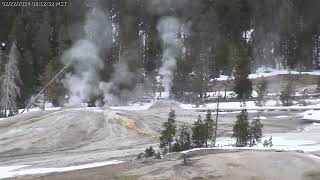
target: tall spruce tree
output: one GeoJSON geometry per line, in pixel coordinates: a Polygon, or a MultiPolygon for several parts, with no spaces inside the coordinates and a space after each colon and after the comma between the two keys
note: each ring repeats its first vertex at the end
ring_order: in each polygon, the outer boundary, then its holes
{"type": "Polygon", "coordinates": [[[189,130],[185,124],[181,126],[179,130],[179,137],[177,142],[179,145],[179,150],[182,151],[190,149],[192,145],[191,138],[191,136],[189,130]]]}
{"type": "Polygon", "coordinates": [[[171,152],[172,152],[172,144],[176,133],[176,129],[175,118],[176,118],[175,111],[173,110],[171,110],[169,114],[168,120],[167,121],[163,123],[163,128],[160,133],[160,148],[164,150],[162,151],[166,151],[167,147],[169,147],[168,151],[171,152]]]}
{"type": "Polygon", "coordinates": [[[206,137],[205,130],[205,126],[203,121],[201,115],[199,115],[197,121],[195,121],[193,126],[192,129],[192,137],[193,143],[195,146],[195,147],[199,148],[204,146],[205,145],[206,137]]]}
{"type": "Polygon", "coordinates": [[[259,106],[263,106],[264,104],[264,97],[266,93],[267,87],[267,83],[266,79],[262,76],[258,81],[257,86],[258,99],[257,104],[259,106]]]}
{"type": "Polygon", "coordinates": [[[213,120],[211,113],[211,111],[207,111],[206,116],[206,118],[204,120],[204,130],[205,142],[205,146],[208,147],[208,141],[211,140],[212,140],[216,126],[213,120]]]}
{"type": "Polygon", "coordinates": [[[241,146],[239,147],[246,146],[247,146],[248,142],[250,139],[250,128],[248,118],[248,114],[246,109],[245,109],[238,115],[237,116],[237,120],[234,125],[233,128],[233,133],[232,137],[235,138],[236,138],[236,146],[241,146]]]}
{"type": "Polygon", "coordinates": [[[254,146],[256,143],[260,143],[263,135],[262,129],[263,127],[263,125],[260,120],[260,115],[258,114],[256,118],[252,121],[250,128],[250,146],[254,146]]]}
{"type": "Polygon", "coordinates": [[[248,77],[248,76],[250,73],[250,63],[248,50],[243,43],[240,43],[237,55],[237,63],[235,67],[235,71],[234,90],[237,95],[238,99],[240,99],[244,100],[250,97],[252,93],[252,83],[248,77]]]}
{"type": "MultiPolygon", "coordinates": [[[[57,106],[62,105],[61,101],[62,102],[64,91],[63,85],[61,81],[61,77],[58,77],[57,79],[46,88],[45,93],[44,93],[47,99],[55,106],[57,106]]],[[[47,83],[51,81],[54,76],[61,70],[61,67],[59,66],[54,65],[54,61],[50,61],[46,66],[44,71],[39,78],[41,85],[39,89],[42,89],[47,83]]]]}
{"type": "Polygon", "coordinates": [[[295,83],[291,80],[289,80],[284,90],[281,92],[280,97],[279,96],[281,103],[282,101],[283,106],[289,106],[293,104],[293,101],[295,97],[295,87],[293,83],[295,83]]]}

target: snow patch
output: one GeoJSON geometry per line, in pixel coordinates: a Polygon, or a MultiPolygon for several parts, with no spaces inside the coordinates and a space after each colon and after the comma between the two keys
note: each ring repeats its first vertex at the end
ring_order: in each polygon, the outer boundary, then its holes
{"type": "Polygon", "coordinates": [[[320,123],[320,111],[319,111],[309,110],[311,111],[307,111],[303,113],[303,119],[306,120],[315,121],[319,121],[320,123]]]}
{"type": "Polygon", "coordinates": [[[280,136],[272,136],[272,139],[273,145],[270,149],[270,147],[265,147],[264,148],[263,143],[265,140],[269,140],[269,136],[263,137],[261,143],[252,147],[235,147],[235,139],[230,138],[226,137],[217,138],[217,147],[209,148],[200,148],[192,149],[185,151],[181,153],[186,153],[199,150],[211,150],[215,149],[224,150],[273,150],[288,151],[292,151],[301,150],[305,152],[312,152],[319,151],[320,149],[320,144],[314,141],[309,140],[295,139],[291,139],[288,137],[284,137],[280,136]]]}
{"type": "Polygon", "coordinates": [[[88,164],[73,166],[64,167],[58,168],[26,168],[31,166],[27,165],[23,165],[11,166],[0,167],[0,179],[12,177],[27,175],[42,174],[56,172],[63,172],[75,170],[84,169],[90,168],[99,167],[117,164],[124,163],[124,161],[121,161],[116,160],[112,161],[102,162],[88,164]]]}
{"type": "Polygon", "coordinates": [[[281,119],[288,118],[289,118],[289,116],[285,116],[284,115],[280,116],[276,116],[275,118],[281,119]]]}
{"type": "MultiPolygon", "coordinates": [[[[263,77],[275,76],[278,75],[295,74],[301,74],[316,75],[320,75],[320,70],[307,72],[301,72],[284,69],[281,70],[269,68],[263,67],[259,68],[258,68],[255,73],[249,74],[249,79],[255,79],[263,77]]],[[[232,80],[235,78],[233,77],[229,77],[225,75],[220,75],[218,79],[217,77],[216,80],[221,81],[232,80]]],[[[214,80],[213,78],[212,81],[214,80]]]]}
{"type": "Polygon", "coordinates": [[[146,110],[150,108],[153,104],[154,103],[136,103],[126,106],[111,106],[110,108],[114,110],[124,110],[133,111],[146,110]]]}

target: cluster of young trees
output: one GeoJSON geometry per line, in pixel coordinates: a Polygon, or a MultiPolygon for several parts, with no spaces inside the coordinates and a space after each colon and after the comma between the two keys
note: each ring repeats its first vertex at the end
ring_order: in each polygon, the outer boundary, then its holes
{"type": "MultiPolygon", "coordinates": [[[[188,150],[192,148],[212,147],[216,146],[215,142],[217,137],[217,123],[213,119],[210,111],[207,111],[205,118],[203,120],[200,114],[197,119],[194,123],[190,130],[184,123],[177,131],[177,127],[175,119],[176,118],[175,111],[171,110],[169,114],[168,120],[163,123],[162,129],[160,133],[160,144],[159,149],[161,149],[163,154],[174,152],[178,152],[188,150]],[[207,144],[211,141],[211,145],[207,144]]],[[[250,122],[249,123],[248,113],[245,108],[238,116],[237,114],[237,119],[233,127],[233,132],[232,137],[236,139],[236,146],[239,147],[249,146],[251,147],[261,142],[263,135],[262,129],[263,125],[260,120],[260,116],[259,115],[250,122]]],[[[145,153],[138,154],[138,159],[151,157],[162,158],[159,150],[157,154],[152,147],[146,149],[145,153]]],[[[263,143],[264,146],[269,147],[273,146],[271,138],[263,143]]]]}
{"type": "Polygon", "coordinates": [[[160,147],[163,153],[172,152],[177,152],[186,150],[197,147],[195,148],[207,147],[209,146],[208,142],[215,142],[215,132],[217,129],[216,124],[213,119],[210,111],[207,112],[205,119],[202,120],[201,114],[199,115],[197,121],[196,120],[190,130],[186,125],[182,125],[177,131],[175,120],[176,115],[174,110],[170,110],[169,117],[167,121],[163,123],[163,127],[160,133],[160,147]]]}
{"type": "MultiPolygon", "coordinates": [[[[153,90],[157,89],[156,81],[161,63],[163,43],[156,28],[160,19],[165,16],[173,16],[181,20],[181,25],[189,29],[186,33],[176,32],[181,41],[181,51],[177,58],[177,69],[174,75],[172,93],[176,98],[180,98],[191,92],[197,97],[205,97],[211,80],[221,74],[230,75],[235,71],[236,85],[237,89],[246,88],[246,93],[239,92],[239,98],[248,97],[251,91],[250,82],[245,75],[263,65],[271,67],[285,67],[293,69],[306,70],[319,69],[320,41],[320,16],[318,12],[320,4],[319,0],[227,0],[165,0],[108,0],[99,2],[101,7],[112,23],[110,27],[112,48],[101,52],[105,65],[100,74],[100,79],[109,80],[113,71],[113,64],[120,61],[126,61],[130,71],[136,74],[134,83],[148,82],[152,84],[153,90]]],[[[17,49],[22,57],[18,64],[22,81],[21,96],[18,101],[18,106],[22,107],[30,98],[35,93],[61,68],[60,58],[64,51],[70,47],[77,39],[81,38],[82,33],[74,33],[76,29],[81,29],[81,23],[86,18],[85,13],[90,7],[90,1],[86,0],[68,1],[68,7],[0,7],[0,40],[10,44],[16,39],[17,49]]],[[[61,81],[57,81],[48,91],[48,97],[55,105],[59,105],[59,99],[66,94],[61,81]]],[[[133,88],[124,86],[120,88],[133,88]]]]}
{"type": "Polygon", "coordinates": [[[236,140],[236,146],[243,147],[243,146],[247,146],[249,145],[250,147],[256,145],[256,143],[260,143],[263,135],[262,130],[263,126],[261,122],[260,123],[260,119],[259,115],[254,119],[252,120],[251,125],[248,117],[248,113],[246,109],[245,109],[238,115],[237,116],[237,120],[233,127],[233,133],[232,137],[237,139],[236,140]]]}

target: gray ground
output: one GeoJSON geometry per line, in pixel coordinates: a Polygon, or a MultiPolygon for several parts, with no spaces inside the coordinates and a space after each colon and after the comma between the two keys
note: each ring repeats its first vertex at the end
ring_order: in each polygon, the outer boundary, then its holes
{"type": "MultiPolygon", "coordinates": [[[[132,159],[150,145],[156,145],[161,124],[165,121],[171,108],[176,110],[177,120],[178,125],[185,124],[190,125],[196,120],[199,113],[191,110],[182,110],[175,102],[169,101],[161,101],[148,110],[142,111],[129,111],[102,109],[89,109],[73,108],[55,111],[33,112],[17,116],[0,121],[0,166],[23,164],[28,164],[34,167],[59,167],[94,162],[105,161],[113,159],[128,160],[132,159]]],[[[264,125],[264,133],[280,133],[295,132],[307,125],[296,112],[287,112],[276,111],[259,114],[268,119],[262,121],[264,125]],[[278,119],[278,116],[289,116],[290,117],[278,119]]],[[[237,113],[231,113],[227,114],[221,114],[219,120],[219,136],[229,136],[237,113]]],[[[244,158],[244,154],[240,153],[231,153],[234,155],[221,155],[221,158],[226,158],[226,162],[231,161],[233,156],[237,158],[244,158]]],[[[128,175],[141,176],[140,172],[149,171],[142,169],[131,169],[128,175]]],[[[266,153],[258,153],[253,159],[261,160],[267,156],[272,156],[272,154],[266,153]]],[[[159,167],[170,166],[176,166],[178,162],[169,162],[158,163],[159,167]]],[[[293,160],[290,156],[303,156],[289,153],[283,161],[285,162],[293,160]]],[[[208,162],[203,157],[203,161],[197,160],[194,162],[201,162],[199,167],[208,162]]],[[[249,114],[251,119],[258,114],[254,112],[249,114]]],[[[303,163],[297,167],[298,169],[307,165],[303,163]]],[[[166,176],[159,176],[159,179],[166,179],[166,176]]],[[[209,156],[215,161],[217,157],[209,156]]],[[[320,166],[319,162],[315,162],[318,168],[320,166]]],[[[169,175],[175,171],[170,170],[169,175]]],[[[225,169],[220,169],[220,174],[225,169]]],[[[250,173],[248,169],[245,173],[250,173]]],[[[241,167],[241,164],[235,167],[241,167]]],[[[225,163],[220,159],[221,163],[225,163]]],[[[150,172],[151,175],[155,174],[150,172]]]]}
{"type": "Polygon", "coordinates": [[[75,180],[108,180],[112,179],[117,180],[147,180],[151,179],[160,180],[168,179],[177,180],[183,180],[187,179],[194,180],[208,179],[233,180],[307,180],[316,180],[320,179],[320,160],[309,156],[305,154],[296,152],[277,152],[249,151],[239,152],[231,151],[222,153],[213,151],[211,152],[196,152],[193,157],[188,159],[188,165],[184,165],[183,161],[179,153],[171,155],[171,159],[167,158],[160,160],[156,160],[136,161],[110,166],[60,173],[55,173],[44,175],[27,176],[19,179],[30,180],[58,180],[62,179],[75,180]]]}

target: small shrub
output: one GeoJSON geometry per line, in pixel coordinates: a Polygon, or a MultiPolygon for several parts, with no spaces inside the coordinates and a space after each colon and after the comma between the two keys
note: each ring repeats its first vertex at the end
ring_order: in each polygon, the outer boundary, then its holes
{"type": "Polygon", "coordinates": [[[264,147],[270,147],[270,149],[273,145],[272,139],[272,135],[269,140],[265,140],[263,144],[264,147]]]}
{"type": "Polygon", "coordinates": [[[147,148],[145,151],[145,158],[147,158],[152,157],[156,155],[154,150],[153,147],[150,146],[150,148],[147,148]]]}
{"type": "Polygon", "coordinates": [[[161,157],[162,159],[161,154],[159,150],[155,155],[156,160],[157,159],[161,159],[161,157]]]}
{"type": "Polygon", "coordinates": [[[138,154],[137,158],[138,160],[144,158],[144,153],[139,153],[141,154],[138,154]]]}

